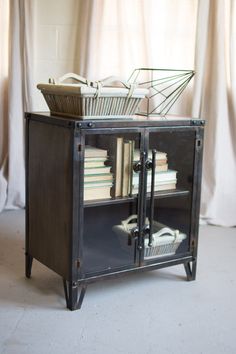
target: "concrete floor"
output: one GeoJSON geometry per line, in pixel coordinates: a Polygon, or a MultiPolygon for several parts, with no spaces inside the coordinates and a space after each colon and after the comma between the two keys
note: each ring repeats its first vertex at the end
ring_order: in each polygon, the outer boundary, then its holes
{"type": "Polygon", "coordinates": [[[61,278],[36,261],[33,266],[32,280],[24,279],[24,210],[7,212],[0,214],[0,353],[35,354],[66,353],[81,354],[166,354],[186,354],[207,354],[236,353],[236,307],[235,303],[236,297],[236,229],[210,226],[201,226],[200,237],[197,280],[193,282],[186,282],[183,266],[177,266],[166,269],[127,276],[117,280],[111,280],[89,286],[81,310],[72,312],[66,309],[61,278]]]}

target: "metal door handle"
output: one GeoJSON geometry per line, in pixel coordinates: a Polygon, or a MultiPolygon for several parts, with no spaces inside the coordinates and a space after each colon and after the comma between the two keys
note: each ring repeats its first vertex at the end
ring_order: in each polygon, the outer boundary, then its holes
{"type": "Polygon", "coordinates": [[[154,201],[155,183],[155,177],[156,159],[156,152],[157,152],[154,148],[152,151],[151,171],[151,188],[150,203],[149,222],[150,222],[149,235],[149,241],[148,246],[151,247],[152,245],[152,239],[153,227],[154,209],[154,201]]]}

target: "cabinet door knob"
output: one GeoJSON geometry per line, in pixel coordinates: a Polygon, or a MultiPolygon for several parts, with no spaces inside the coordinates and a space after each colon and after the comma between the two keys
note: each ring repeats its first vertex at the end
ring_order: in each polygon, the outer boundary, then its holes
{"type": "Polygon", "coordinates": [[[133,238],[137,238],[139,234],[139,230],[138,227],[136,227],[131,230],[131,235],[133,238]]]}
{"type": "Polygon", "coordinates": [[[152,167],[153,163],[151,159],[147,159],[149,160],[146,160],[145,165],[146,170],[148,170],[152,169],[152,167]]]}
{"type": "Polygon", "coordinates": [[[136,171],[136,173],[141,171],[141,165],[142,167],[141,161],[139,161],[133,164],[133,169],[135,173],[136,171]]]}

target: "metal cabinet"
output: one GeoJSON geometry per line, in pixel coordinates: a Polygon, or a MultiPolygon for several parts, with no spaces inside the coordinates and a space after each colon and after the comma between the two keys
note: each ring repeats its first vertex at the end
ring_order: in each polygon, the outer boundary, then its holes
{"type": "Polygon", "coordinates": [[[26,276],[30,279],[33,257],[61,276],[63,280],[67,307],[72,310],[80,308],[88,284],[95,281],[118,276],[131,272],[137,272],[182,264],[184,265],[188,280],[194,280],[196,275],[197,249],[204,126],[204,120],[176,117],[157,118],[136,117],[136,119],[80,121],[53,116],[46,113],[26,113],[26,276]]]}

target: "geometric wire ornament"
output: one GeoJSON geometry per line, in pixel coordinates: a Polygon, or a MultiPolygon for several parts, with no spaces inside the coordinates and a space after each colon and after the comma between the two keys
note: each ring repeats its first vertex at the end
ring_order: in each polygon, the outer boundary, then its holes
{"type": "Polygon", "coordinates": [[[196,73],[192,70],[186,70],[164,69],[139,68],[135,69],[128,80],[128,82],[138,84],[138,85],[149,89],[149,95],[144,99],[139,107],[139,111],[135,114],[146,115],[144,116],[158,115],[165,116],[184,90],[194,75],[196,73]]]}

